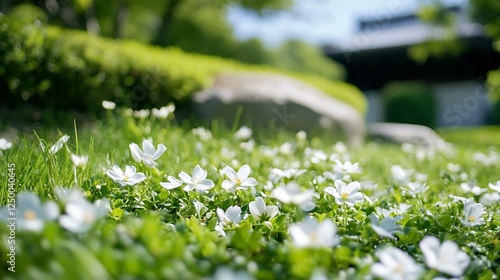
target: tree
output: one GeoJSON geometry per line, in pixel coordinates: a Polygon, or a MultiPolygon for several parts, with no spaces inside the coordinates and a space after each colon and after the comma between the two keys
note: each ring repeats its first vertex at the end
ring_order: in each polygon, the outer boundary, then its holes
{"type": "MultiPolygon", "coordinates": [[[[500,1],[478,0],[470,0],[471,10],[471,14],[475,20],[483,24],[485,27],[487,34],[493,38],[496,51],[500,51],[500,1]]],[[[495,103],[493,115],[497,117],[496,124],[500,124],[500,103],[500,67],[499,69],[490,71],[487,76],[487,84],[489,91],[490,97],[495,103]]]]}

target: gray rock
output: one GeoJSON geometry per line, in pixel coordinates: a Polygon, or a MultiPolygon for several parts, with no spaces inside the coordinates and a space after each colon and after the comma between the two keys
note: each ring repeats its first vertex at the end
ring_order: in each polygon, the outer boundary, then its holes
{"type": "Polygon", "coordinates": [[[240,115],[239,125],[247,124],[257,129],[257,137],[261,140],[271,139],[278,132],[282,129],[287,129],[295,132],[303,130],[310,134],[329,134],[352,145],[362,145],[366,132],[364,116],[351,106],[334,98],[311,86],[292,78],[275,74],[265,74],[243,73],[240,74],[225,74],[217,77],[212,88],[194,94],[192,98],[195,113],[204,120],[220,119],[231,125],[239,113],[240,115]]]}
{"type": "Polygon", "coordinates": [[[398,144],[408,143],[425,147],[440,149],[446,142],[432,129],[428,127],[420,125],[401,123],[373,123],[368,125],[368,134],[370,138],[398,144]]]}

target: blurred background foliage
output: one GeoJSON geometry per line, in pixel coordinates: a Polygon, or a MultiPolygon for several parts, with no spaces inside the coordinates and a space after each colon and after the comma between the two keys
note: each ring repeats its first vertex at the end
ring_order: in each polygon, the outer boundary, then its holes
{"type": "Polygon", "coordinates": [[[289,8],[293,4],[293,0],[144,0],[140,1],[124,0],[111,1],[99,0],[74,0],[58,1],[54,0],[34,1],[24,1],[0,0],[0,13],[16,13],[20,15],[46,15],[42,18],[49,23],[67,28],[84,30],[92,34],[118,39],[128,39],[164,47],[178,47],[184,51],[218,56],[252,64],[263,64],[285,70],[319,75],[336,80],[343,79],[345,74],[341,65],[325,57],[319,48],[307,44],[296,40],[290,40],[275,48],[267,47],[258,39],[238,40],[226,18],[225,14],[231,6],[242,7],[258,14],[263,15],[289,8]],[[30,6],[35,2],[37,8],[30,6]]]}
{"type": "MultiPolygon", "coordinates": [[[[430,41],[415,45],[408,49],[408,56],[418,62],[424,63],[430,57],[442,57],[448,55],[460,55],[464,48],[457,35],[457,31],[454,29],[456,21],[456,15],[445,11],[442,4],[439,0],[434,1],[432,5],[425,6],[419,10],[418,14],[421,19],[427,22],[441,26],[448,29],[448,37],[443,40],[438,41],[430,41]]],[[[472,21],[483,25],[487,36],[491,37],[494,49],[500,52],[500,1],[482,0],[469,0],[468,11],[472,21]]],[[[486,84],[488,88],[491,100],[496,103],[495,107],[500,107],[500,69],[489,71],[487,78],[486,84]]]]}
{"type": "Polygon", "coordinates": [[[321,76],[276,69],[265,65],[251,65],[219,57],[185,52],[178,47],[162,47],[146,44],[131,40],[117,40],[89,34],[85,31],[68,29],[46,24],[46,16],[32,7],[18,7],[26,10],[22,12],[16,8],[6,16],[0,16],[0,62],[0,92],[4,92],[2,105],[14,107],[20,104],[29,103],[38,107],[56,109],[62,108],[89,111],[102,111],[101,100],[112,100],[121,106],[126,106],[136,109],[174,102],[178,107],[189,107],[189,99],[192,94],[210,86],[215,76],[227,72],[264,72],[292,76],[314,86],[328,94],[351,105],[362,113],[366,112],[366,100],[360,90],[346,82],[332,80],[321,76]],[[18,13],[24,14],[29,10],[29,16],[18,17],[18,13]]]}
{"type": "Polygon", "coordinates": [[[434,128],[436,124],[436,109],[437,103],[436,98],[431,86],[427,83],[418,81],[406,82],[399,81],[389,83],[382,89],[385,106],[385,121],[390,122],[399,122],[423,125],[434,128]]]}

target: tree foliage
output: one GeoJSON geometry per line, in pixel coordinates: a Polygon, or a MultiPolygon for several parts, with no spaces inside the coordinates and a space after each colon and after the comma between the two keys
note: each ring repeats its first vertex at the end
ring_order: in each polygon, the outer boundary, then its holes
{"type": "MultiPolygon", "coordinates": [[[[108,1],[104,0],[81,0],[61,1],[46,0],[37,2],[38,7],[44,11],[50,24],[60,25],[67,28],[85,30],[90,33],[112,38],[133,40],[165,47],[169,46],[178,47],[185,51],[199,53],[228,58],[251,64],[263,64],[286,70],[307,73],[317,74],[334,79],[343,79],[343,70],[341,66],[327,58],[316,48],[295,40],[285,43],[275,50],[268,49],[259,39],[238,40],[234,35],[232,27],[228,23],[225,15],[228,9],[233,6],[242,7],[259,14],[267,14],[276,11],[286,9],[294,3],[290,0],[143,0],[139,1],[127,0],[108,1]]],[[[20,14],[32,14],[33,7],[19,6],[20,3],[33,3],[30,1],[13,1],[10,8],[20,14]]]]}

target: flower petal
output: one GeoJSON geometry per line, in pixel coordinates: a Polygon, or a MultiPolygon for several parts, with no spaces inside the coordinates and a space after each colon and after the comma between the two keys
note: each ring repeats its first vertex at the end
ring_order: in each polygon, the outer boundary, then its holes
{"type": "Polygon", "coordinates": [[[248,178],[244,180],[243,180],[240,185],[240,186],[245,187],[253,187],[257,185],[259,183],[253,178],[248,178]]]}
{"type": "Polygon", "coordinates": [[[167,149],[167,147],[165,145],[161,144],[159,144],[156,151],[153,155],[153,160],[157,160],[167,149]]]}
{"type": "Polygon", "coordinates": [[[251,168],[247,165],[246,164],[239,168],[237,175],[238,177],[241,181],[242,181],[248,178],[249,175],[251,171],[251,168]]]}
{"type": "Polygon", "coordinates": [[[146,139],[144,139],[142,143],[143,150],[144,154],[153,155],[155,153],[155,149],[153,143],[150,141],[146,139]]]}
{"type": "Polygon", "coordinates": [[[350,183],[346,186],[346,190],[345,190],[348,194],[352,194],[357,192],[359,190],[360,186],[359,182],[355,181],[350,183]]]}
{"type": "Polygon", "coordinates": [[[183,170],[179,175],[180,179],[185,183],[190,184],[193,182],[192,177],[185,172],[183,170]]]}
{"type": "Polygon", "coordinates": [[[222,183],[222,188],[227,189],[225,190],[230,190],[234,187],[234,183],[232,181],[228,180],[224,180],[222,183]]]}
{"type": "Polygon", "coordinates": [[[131,155],[136,162],[141,162],[143,157],[143,154],[138,145],[134,143],[130,144],[129,146],[131,153],[131,155]]]}
{"type": "Polygon", "coordinates": [[[202,180],[206,178],[207,176],[207,171],[203,169],[198,165],[196,165],[193,171],[193,178],[198,180],[202,180]]]}

